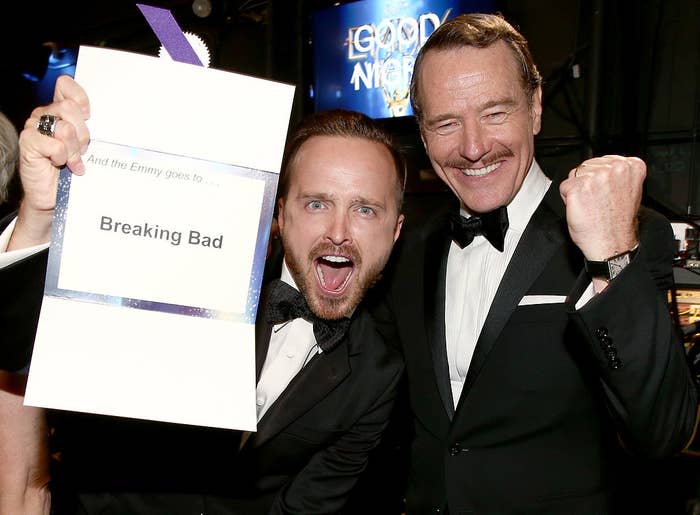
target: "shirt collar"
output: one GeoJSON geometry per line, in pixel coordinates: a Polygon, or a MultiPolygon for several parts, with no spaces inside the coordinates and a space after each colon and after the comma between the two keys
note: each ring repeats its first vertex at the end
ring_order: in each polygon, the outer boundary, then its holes
{"type": "Polygon", "coordinates": [[[552,182],[544,173],[534,158],[532,164],[526,176],[520,189],[512,201],[507,207],[509,222],[509,227],[520,232],[524,231],[526,226],[534,212],[544,197],[552,182]]]}
{"type": "Polygon", "coordinates": [[[297,290],[299,290],[289,270],[286,261],[286,257],[283,261],[281,275],[280,279],[284,282],[288,284],[297,290]]]}

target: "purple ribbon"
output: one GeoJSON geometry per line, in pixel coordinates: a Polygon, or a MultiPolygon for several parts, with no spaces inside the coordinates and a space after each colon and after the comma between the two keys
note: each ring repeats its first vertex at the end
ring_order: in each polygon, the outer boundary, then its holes
{"type": "Polygon", "coordinates": [[[189,64],[202,66],[203,64],[191,46],[177,22],[169,10],[141,4],[136,4],[144,16],[160,42],[173,60],[189,64]]]}

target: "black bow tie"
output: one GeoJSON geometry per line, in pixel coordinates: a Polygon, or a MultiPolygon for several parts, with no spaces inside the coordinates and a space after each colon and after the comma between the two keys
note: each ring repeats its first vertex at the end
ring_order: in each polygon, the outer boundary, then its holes
{"type": "Polygon", "coordinates": [[[498,251],[503,252],[505,234],[509,225],[507,211],[507,207],[503,206],[497,209],[479,216],[474,216],[466,218],[457,213],[451,213],[450,218],[450,233],[454,241],[462,248],[470,244],[476,235],[483,235],[498,251]]]}
{"type": "Polygon", "coordinates": [[[278,279],[271,282],[269,286],[270,290],[265,311],[267,321],[273,324],[278,324],[298,318],[302,318],[313,324],[314,335],[317,343],[324,353],[330,352],[340,343],[347,332],[351,320],[345,317],[337,320],[328,320],[320,318],[312,312],[302,294],[297,290],[283,281],[278,279]]]}

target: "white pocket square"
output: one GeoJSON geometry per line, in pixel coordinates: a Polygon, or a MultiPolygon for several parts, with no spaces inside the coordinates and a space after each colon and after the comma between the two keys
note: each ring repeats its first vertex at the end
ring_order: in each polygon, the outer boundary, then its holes
{"type": "Polygon", "coordinates": [[[545,304],[563,303],[566,299],[566,296],[558,295],[525,295],[519,303],[519,306],[545,304]]]}

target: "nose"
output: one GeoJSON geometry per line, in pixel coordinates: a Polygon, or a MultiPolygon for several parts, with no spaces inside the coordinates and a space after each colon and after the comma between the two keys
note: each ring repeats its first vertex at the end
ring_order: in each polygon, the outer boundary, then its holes
{"type": "Polygon", "coordinates": [[[350,224],[347,213],[341,212],[335,212],[330,218],[326,233],[326,238],[330,240],[335,245],[339,246],[345,243],[348,243],[352,241],[350,224]]]}
{"type": "Polygon", "coordinates": [[[489,152],[490,148],[490,144],[488,136],[484,128],[478,121],[472,121],[463,123],[461,137],[460,154],[466,159],[472,162],[477,162],[489,152]]]}

